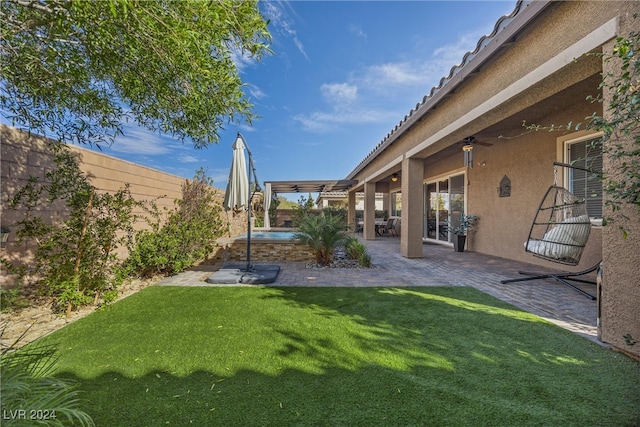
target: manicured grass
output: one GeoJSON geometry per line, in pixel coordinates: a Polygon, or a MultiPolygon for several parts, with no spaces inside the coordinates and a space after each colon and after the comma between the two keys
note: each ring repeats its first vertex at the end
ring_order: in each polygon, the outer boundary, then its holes
{"type": "Polygon", "coordinates": [[[403,425],[465,426],[474,425],[497,426],[547,425],[552,426],[634,426],[638,421],[640,403],[638,363],[470,288],[367,288],[151,287],[70,325],[44,339],[48,343],[57,343],[61,351],[58,375],[78,379],[87,411],[99,426],[252,426],[256,425],[397,426],[403,425]]]}

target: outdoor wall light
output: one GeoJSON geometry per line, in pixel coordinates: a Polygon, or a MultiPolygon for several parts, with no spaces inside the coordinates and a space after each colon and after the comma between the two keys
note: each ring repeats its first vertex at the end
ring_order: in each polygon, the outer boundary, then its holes
{"type": "Polygon", "coordinates": [[[399,175],[396,173],[394,173],[391,178],[392,183],[393,182],[397,182],[399,178],[399,175]]]}
{"type": "Polygon", "coordinates": [[[467,167],[473,168],[473,150],[474,148],[472,144],[468,143],[462,147],[462,149],[464,153],[464,166],[467,167]]]}

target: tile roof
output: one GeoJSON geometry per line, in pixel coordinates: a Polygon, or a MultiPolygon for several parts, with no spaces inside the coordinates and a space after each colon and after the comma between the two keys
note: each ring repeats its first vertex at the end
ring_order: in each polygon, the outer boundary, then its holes
{"type": "MultiPolygon", "coordinates": [[[[536,13],[546,7],[549,1],[533,0],[518,0],[513,11],[509,14],[498,19],[491,34],[480,37],[474,50],[465,54],[460,64],[452,67],[448,75],[441,79],[438,86],[433,87],[429,94],[425,95],[416,105],[384,138],[356,167],[346,178],[351,179],[381,152],[385,149],[412,124],[427,113],[442,97],[438,96],[447,89],[451,89],[460,82],[456,77],[464,71],[470,74],[479,67],[482,62],[489,57],[482,55],[486,47],[496,40],[497,35],[503,33],[508,26],[528,8],[537,10],[523,20],[522,25],[526,24],[536,13]]],[[[499,41],[499,47],[506,45],[513,36],[499,41]]],[[[488,52],[489,56],[494,52],[488,52]]]]}

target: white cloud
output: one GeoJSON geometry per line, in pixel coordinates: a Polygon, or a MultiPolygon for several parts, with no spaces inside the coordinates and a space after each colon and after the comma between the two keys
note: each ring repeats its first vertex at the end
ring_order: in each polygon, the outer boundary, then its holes
{"type": "Polygon", "coordinates": [[[407,60],[374,64],[352,71],[347,82],[339,83],[325,83],[320,88],[322,95],[330,104],[329,110],[298,114],[292,118],[302,125],[305,130],[315,132],[329,132],[344,124],[362,124],[399,119],[434,86],[438,86],[442,77],[448,76],[452,67],[459,64],[466,53],[475,49],[476,44],[482,34],[477,33],[469,33],[460,36],[455,42],[435,49],[431,57],[420,60],[407,60]]]}
{"type": "Polygon", "coordinates": [[[372,66],[367,69],[365,75],[365,82],[371,84],[373,83],[375,87],[382,85],[415,85],[424,82],[425,78],[421,68],[418,64],[405,62],[399,63],[386,63],[372,66]]]}
{"type": "Polygon", "coordinates": [[[231,59],[239,72],[242,72],[246,67],[255,65],[257,62],[250,54],[246,52],[242,52],[241,50],[233,48],[231,51],[231,59]]]}
{"type": "Polygon", "coordinates": [[[159,135],[138,126],[124,125],[124,135],[116,138],[110,149],[116,152],[124,154],[144,155],[149,156],[158,156],[167,154],[171,152],[167,138],[174,139],[167,136],[159,135]]]}
{"type": "Polygon", "coordinates": [[[258,100],[262,99],[268,96],[265,92],[264,92],[258,87],[254,85],[250,86],[249,91],[250,95],[258,100]]]}
{"type": "Polygon", "coordinates": [[[356,98],[357,94],[357,87],[346,83],[331,83],[327,84],[323,84],[320,89],[323,96],[328,100],[332,102],[338,103],[343,102],[349,103],[353,102],[356,98]]]}
{"type": "Polygon", "coordinates": [[[192,155],[181,153],[178,157],[178,161],[181,163],[195,163],[200,162],[200,159],[192,155]]]}
{"type": "Polygon", "coordinates": [[[367,35],[362,28],[358,25],[354,24],[350,24],[347,29],[353,34],[360,38],[364,39],[366,42],[367,38],[367,35]]]}
{"type": "Polygon", "coordinates": [[[307,60],[309,59],[305,51],[303,43],[299,39],[296,31],[293,27],[293,23],[288,13],[283,8],[287,3],[276,2],[272,1],[259,2],[264,8],[265,15],[270,21],[273,26],[272,37],[276,32],[291,40],[297,48],[307,60]]]}
{"type": "Polygon", "coordinates": [[[301,124],[306,131],[325,133],[334,130],[338,126],[347,124],[352,125],[371,123],[375,123],[384,120],[388,120],[392,117],[398,116],[395,112],[371,109],[365,110],[359,107],[353,108],[336,108],[328,112],[315,112],[308,114],[299,114],[293,117],[293,120],[301,124]]]}

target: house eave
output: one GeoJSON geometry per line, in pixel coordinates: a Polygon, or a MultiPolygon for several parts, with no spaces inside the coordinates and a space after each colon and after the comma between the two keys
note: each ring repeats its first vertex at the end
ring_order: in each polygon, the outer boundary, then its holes
{"type": "Polygon", "coordinates": [[[383,152],[416,124],[422,120],[444,99],[453,95],[456,89],[468,78],[479,72],[482,67],[495,55],[502,49],[511,45],[519,33],[536,17],[554,1],[548,0],[520,0],[510,15],[503,16],[497,21],[493,31],[490,35],[484,36],[479,40],[474,51],[465,54],[460,65],[454,66],[447,77],[441,79],[439,85],[431,89],[430,93],[424,96],[421,102],[416,105],[356,167],[345,179],[352,180],[365,168],[383,152]]]}

